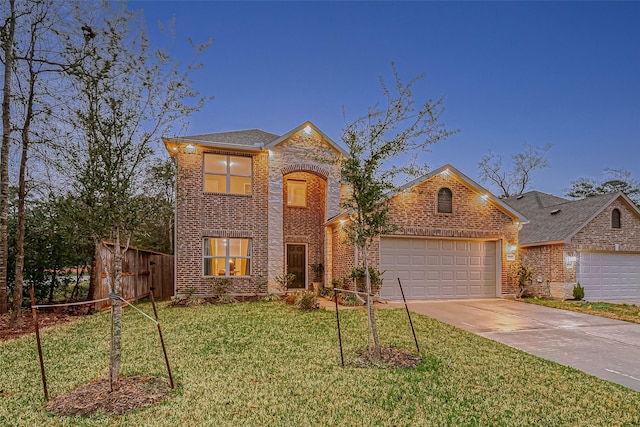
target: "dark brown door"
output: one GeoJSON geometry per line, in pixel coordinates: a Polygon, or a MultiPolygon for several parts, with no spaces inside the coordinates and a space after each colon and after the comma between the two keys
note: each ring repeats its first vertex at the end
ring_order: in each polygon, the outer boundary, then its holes
{"type": "Polygon", "coordinates": [[[293,282],[289,287],[291,289],[304,289],[306,281],[306,245],[288,244],[287,247],[287,273],[295,275],[293,282]]]}

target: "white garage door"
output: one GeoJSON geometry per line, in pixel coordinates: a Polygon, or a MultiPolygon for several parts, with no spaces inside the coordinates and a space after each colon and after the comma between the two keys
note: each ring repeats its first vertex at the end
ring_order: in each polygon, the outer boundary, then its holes
{"type": "Polygon", "coordinates": [[[578,281],[585,289],[585,299],[589,300],[608,299],[640,298],[640,255],[636,254],[602,253],[581,253],[579,257],[577,276],[578,281]]]}
{"type": "Polygon", "coordinates": [[[380,247],[380,260],[381,270],[385,271],[381,297],[387,299],[402,299],[397,279],[400,278],[406,298],[411,299],[479,298],[496,296],[496,242],[407,238],[381,238],[380,247]]]}

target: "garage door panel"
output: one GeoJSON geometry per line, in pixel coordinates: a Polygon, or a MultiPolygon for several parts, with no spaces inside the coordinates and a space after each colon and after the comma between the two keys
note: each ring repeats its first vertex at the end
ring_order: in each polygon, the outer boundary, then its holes
{"type": "Polygon", "coordinates": [[[447,298],[496,297],[496,242],[402,238],[382,238],[380,247],[381,255],[381,269],[387,271],[384,276],[384,285],[381,293],[384,298],[402,298],[397,282],[397,277],[401,278],[406,298],[418,299],[423,298],[447,298]]]}
{"type": "Polygon", "coordinates": [[[604,253],[580,253],[577,268],[577,279],[585,289],[585,298],[590,300],[609,299],[640,298],[640,255],[636,254],[604,253]]]}

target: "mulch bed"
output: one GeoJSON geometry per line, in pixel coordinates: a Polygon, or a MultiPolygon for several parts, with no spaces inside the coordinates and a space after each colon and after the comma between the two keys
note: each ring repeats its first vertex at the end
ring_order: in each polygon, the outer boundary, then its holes
{"type": "Polygon", "coordinates": [[[380,358],[376,357],[373,351],[362,351],[353,362],[353,366],[357,367],[366,368],[407,369],[416,367],[421,363],[422,359],[407,351],[392,347],[382,348],[380,358]]]}
{"type": "MultiPolygon", "coordinates": [[[[0,315],[0,341],[5,341],[17,338],[26,335],[35,333],[32,315],[30,310],[23,310],[22,315],[19,317],[16,325],[13,328],[10,323],[10,314],[4,314],[0,315]]],[[[86,309],[82,311],[76,309],[66,310],[44,311],[39,309],[38,316],[39,327],[43,328],[69,322],[79,318],[79,316],[86,315],[86,309]]]]}
{"type": "Polygon", "coordinates": [[[225,300],[224,297],[207,297],[203,298],[197,297],[186,297],[173,299],[168,305],[168,307],[187,307],[214,304],[224,304],[244,302],[255,302],[262,301],[265,296],[263,295],[242,295],[238,296],[233,296],[233,301],[225,300]]]}
{"type": "Polygon", "coordinates": [[[121,414],[153,405],[161,402],[169,398],[171,391],[167,380],[163,378],[138,376],[120,378],[118,390],[110,392],[110,385],[108,379],[99,380],[78,388],[70,392],[61,395],[47,403],[46,409],[54,415],[79,416],[91,414],[101,410],[111,414],[121,414]]]}

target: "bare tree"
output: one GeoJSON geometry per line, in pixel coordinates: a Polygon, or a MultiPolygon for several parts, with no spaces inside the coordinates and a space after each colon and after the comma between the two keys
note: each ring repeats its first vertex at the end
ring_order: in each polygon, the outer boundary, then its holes
{"type": "Polygon", "coordinates": [[[498,197],[505,198],[524,193],[530,185],[534,172],[548,167],[547,153],[553,147],[549,144],[542,147],[534,147],[525,143],[525,149],[522,153],[518,153],[511,156],[513,165],[510,169],[504,169],[502,162],[502,156],[494,153],[490,151],[482,160],[478,165],[480,172],[480,180],[483,182],[488,182],[494,185],[498,190],[498,197]]]}
{"type": "Polygon", "coordinates": [[[2,48],[4,71],[2,107],[2,143],[0,147],[0,314],[8,312],[7,266],[8,254],[8,232],[7,228],[9,205],[9,160],[11,137],[11,101],[13,77],[12,72],[14,65],[14,51],[15,31],[17,15],[15,5],[15,0],[8,0],[8,8],[3,4],[3,10],[8,12],[0,29],[0,35],[2,42],[2,48]]]}
{"type": "Polygon", "coordinates": [[[425,151],[429,145],[445,139],[456,131],[447,131],[440,119],[444,110],[442,99],[425,102],[420,108],[416,108],[412,93],[412,86],[424,76],[417,77],[406,84],[402,83],[393,63],[394,89],[389,89],[380,77],[380,81],[385,99],[383,106],[378,104],[369,108],[367,114],[348,124],[343,132],[342,140],[349,150],[349,158],[343,159],[341,167],[342,180],[351,187],[350,197],[344,202],[342,207],[354,212],[346,228],[348,240],[360,251],[365,274],[369,324],[373,338],[373,352],[376,357],[380,357],[380,346],[373,304],[368,251],[372,242],[382,234],[393,232],[398,227],[391,223],[389,216],[388,194],[396,188],[395,182],[399,176],[409,177],[418,175],[425,171],[426,167],[417,163],[418,154],[425,151]],[[400,160],[402,156],[409,156],[403,166],[400,160]]]}
{"type": "MultiPolygon", "coordinates": [[[[59,158],[59,163],[68,174],[82,207],[78,220],[82,222],[98,247],[105,238],[113,241],[113,270],[102,260],[112,298],[112,337],[110,363],[110,382],[112,391],[118,388],[121,353],[121,332],[122,261],[134,233],[142,222],[146,205],[140,197],[143,176],[153,153],[151,144],[171,129],[171,125],[199,109],[205,100],[190,88],[190,73],[200,65],[194,62],[184,67],[163,50],[152,48],[146,34],[141,15],[106,2],[94,20],[80,6],[76,13],[76,32],[67,38],[66,62],[75,65],[67,70],[75,96],[66,103],[65,115],[72,130],[59,158]]],[[[194,46],[196,58],[210,43],[194,46]]]]}

